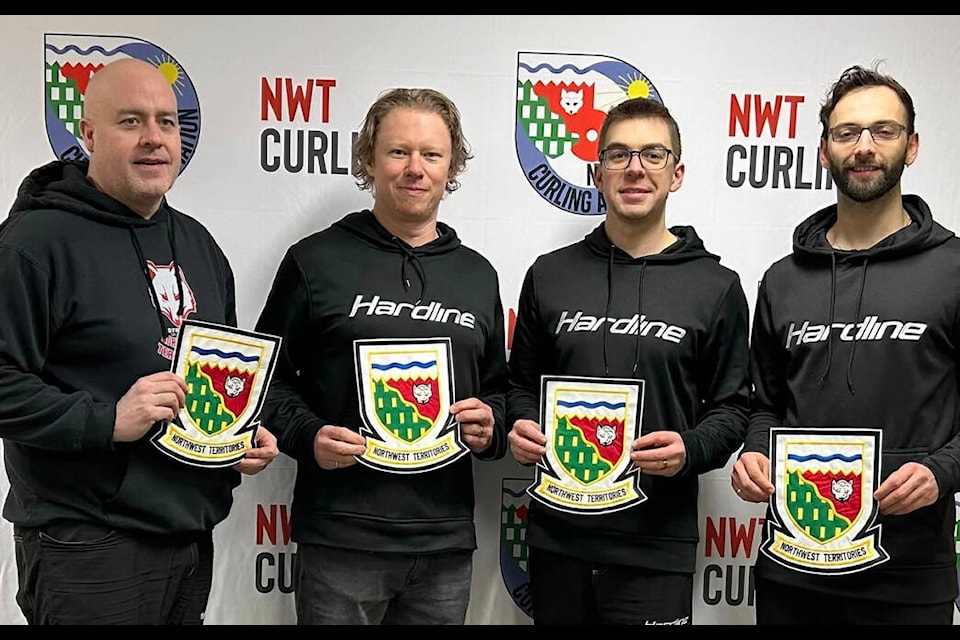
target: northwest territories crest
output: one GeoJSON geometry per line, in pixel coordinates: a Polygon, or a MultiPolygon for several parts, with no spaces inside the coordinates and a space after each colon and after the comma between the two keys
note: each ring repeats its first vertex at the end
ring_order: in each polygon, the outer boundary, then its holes
{"type": "Polygon", "coordinates": [[[255,437],[261,406],[272,375],[281,338],[273,336],[195,320],[185,320],[181,326],[171,371],[185,378],[188,388],[185,405],[174,420],[152,437],[152,441],[160,450],[185,463],[207,467],[223,467],[232,465],[244,457],[247,450],[254,447],[255,437]]]}
{"type": "Polygon", "coordinates": [[[460,431],[449,410],[454,396],[454,380],[452,366],[452,348],[449,338],[425,339],[383,339],[355,341],[355,363],[362,422],[361,432],[367,439],[367,450],[356,459],[364,465],[392,473],[419,473],[445,466],[468,452],[460,437],[460,431]]]}
{"type": "Polygon", "coordinates": [[[821,574],[845,574],[858,572],[887,561],[890,556],[880,547],[881,527],[873,524],[879,509],[873,495],[879,485],[881,442],[881,431],[873,429],[831,429],[775,428],[770,431],[771,477],[776,489],[771,501],[771,518],[768,522],[768,535],[761,549],[768,557],[785,566],[803,572],[821,574]]]}
{"type": "Polygon", "coordinates": [[[629,457],[631,444],[640,434],[644,381],[635,379],[623,379],[543,376],[541,380],[541,426],[547,438],[546,453],[543,460],[536,468],[536,478],[527,490],[530,496],[553,508],[573,513],[595,514],[613,512],[641,503],[647,499],[639,487],[639,471],[629,457]]]}

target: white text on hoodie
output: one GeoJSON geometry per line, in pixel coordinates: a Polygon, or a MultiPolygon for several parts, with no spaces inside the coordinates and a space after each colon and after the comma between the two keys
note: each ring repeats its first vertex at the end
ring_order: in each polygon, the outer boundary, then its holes
{"type": "Polygon", "coordinates": [[[555,330],[555,335],[564,330],[568,332],[597,332],[605,323],[609,323],[609,332],[613,334],[621,334],[646,336],[651,335],[662,340],[678,344],[686,334],[686,329],[660,321],[647,320],[646,315],[635,314],[631,317],[622,319],[587,315],[579,310],[570,316],[568,310],[563,310],[555,330]]]}
{"type": "Polygon", "coordinates": [[[796,338],[796,345],[826,341],[833,329],[841,341],[876,341],[888,338],[892,340],[919,341],[928,327],[927,323],[894,320],[880,321],[876,315],[866,316],[860,323],[833,323],[829,325],[823,325],[811,324],[809,320],[805,321],[798,327],[795,323],[791,322],[786,337],[786,348],[790,350],[792,340],[796,338]]]}
{"type": "Polygon", "coordinates": [[[414,320],[438,322],[450,322],[471,329],[475,328],[475,316],[471,313],[455,309],[446,309],[437,301],[415,305],[411,303],[390,301],[382,298],[378,295],[374,295],[368,302],[364,302],[363,294],[357,294],[348,317],[356,317],[360,312],[368,316],[375,315],[385,315],[398,317],[407,313],[414,320]]]}

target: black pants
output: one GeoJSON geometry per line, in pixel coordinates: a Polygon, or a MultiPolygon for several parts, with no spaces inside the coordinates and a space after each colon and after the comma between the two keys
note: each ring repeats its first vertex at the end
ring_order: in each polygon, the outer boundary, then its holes
{"type": "Polygon", "coordinates": [[[213,555],[212,533],[194,542],[133,535],[91,523],[67,522],[40,528],[13,527],[18,578],[17,604],[30,625],[60,624],[147,625],[172,624],[202,624],[212,583],[213,555]]]}
{"type": "Polygon", "coordinates": [[[606,565],[593,563],[531,547],[528,560],[531,593],[535,625],[692,625],[693,578],[691,574],[669,573],[619,565],[606,565]]]}
{"type": "Polygon", "coordinates": [[[955,605],[953,601],[931,604],[907,604],[866,600],[848,595],[841,597],[819,593],[757,578],[755,585],[755,608],[757,625],[936,625],[952,625],[955,605]]]}

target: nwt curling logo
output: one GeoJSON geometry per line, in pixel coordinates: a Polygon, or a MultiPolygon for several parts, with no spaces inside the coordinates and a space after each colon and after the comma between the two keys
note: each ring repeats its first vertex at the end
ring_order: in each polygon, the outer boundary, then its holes
{"type": "Polygon", "coordinates": [[[79,124],[83,114],[84,97],[90,77],[109,62],[124,58],[135,58],[148,62],[158,68],[171,84],[177,99],[181,136],[181,158],[180,173],[184,171],[196,149],[200,131],[200,112],[198,98],[192,82],[178,61],[165,51],[153,44],[137,38],[114,36],[96,36],[73,34],[44,34],[44,93],[45,119],[48,138],[56,157],[65,161],[84,159],[88,155],[83,143],[79,124]]]}
{"type": "Polygon", "coordinates": [[[644,97],[663,103],[659,94],[648,78],[634,67],[616,58],[594,55],[529,52],[519,52],[517,66],[516,120],[515,136],[518,159],[529,184],[549,203],[569,213],[581,215],[602,215],[606,210],[602,195],[593,185],[593,168],[598,159],[600,130],[609,109],[628,98],[644,97]]]}
{"type": "Polygon", "coordinates": [[[532,619],[534,615],[529,585],[528,561],[529,551],[526,542],[527,519],[530,499],[525,489],[530,483],[530,479],[502,478],[501,490],[500,531],[500,569],[504,585],[517,607],[532,619]]]}

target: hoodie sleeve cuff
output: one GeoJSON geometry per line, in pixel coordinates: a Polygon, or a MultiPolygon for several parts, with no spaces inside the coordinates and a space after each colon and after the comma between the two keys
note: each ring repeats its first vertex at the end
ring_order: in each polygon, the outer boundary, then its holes
{"type": "Polygon", "coordinates": [[[113,450],[114,446],[113,440],[116,420],[116,406],[109,403],[92,402],[90,410],[90,415],[83,432],[78,443],[80,450],[113,450]]]}

